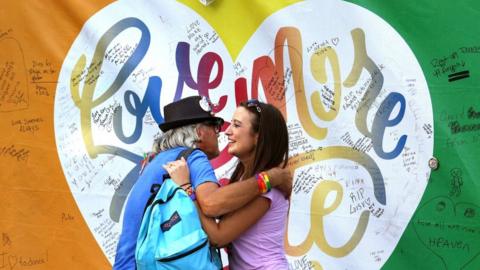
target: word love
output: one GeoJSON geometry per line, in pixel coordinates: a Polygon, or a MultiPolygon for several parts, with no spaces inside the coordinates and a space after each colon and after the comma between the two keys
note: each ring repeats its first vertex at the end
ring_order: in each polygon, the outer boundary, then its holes
{"type": "MultiPolygon", "coordinates": [[[[308,103],[304,86],[303,69],[302,42],[299,30],[293,27],[285,27],[279,29],[275,39],[273,60],[268,56],[258,57],[253,63],[251,94],[253,98],[258,97],[258,85],[262,84],[267,101],[282,109],[285,117],[286,100],[284,93],[284,48],[288,48],[288,54],[291,66],[297,112],[303,127],[310,136],[319,140],[324,139],[327,134],[327,128],[316,126],[308,110],[308,103]],[[277,88],[281,94],[271,92],[273,85],[277,88]]],[[[404,117],[406,104],[404,96],[394,91],[384,99],[375,115],[371,131],[367,127],[367,113],[383,86],[383,77],[378,67],[367,54],[364,33],[360,28],[351,31],[355,52],[353,66],[350,73],[343,82],[344,87],[351,87],[358,83],[362,70],[366,69],[373,78],[360,102],[355,119],[355,124],[362,134],[372,139],[374,151],[383,159],[392,159],[399,155],[406,142],[407,135],[401,136],[393,150],[385,152],[382,143],[386,128],[398,125],[404,117]],[[396,115],[392,117],[393,110],[398,103],[400,107],[396,115]]],[[[138,45],[120,70],[117,76],[108,89],[99,89],[104,93],[94,100],[96,88],[96,79],[85,84],[80,96],[78,84],[71,87],[72,96],[81,113],[84,138],[89,154],[93,158],[98,154],[93,143],[90,118],[92,109],[102,104],[115,94],[139,64],[148,51],[150,43],[150,33],[146,25],[138,18],[126,18],[113,25],[100,39],[96,47],[94,57],[90,66],[101,67],[108,46],[114,38],[128,28],[137,28],[142,33],[138,45]]],[[[192,76],[190,64],[190,45],[185,42],[179,42],[176,51],[176,65],[178,72],[177,85],[174,100],[181,98],[184,85],[197,90],[199,95],[210,97],[208,92],[219,87],[223,77],[223,61],[217,53],[207,52],[201,58],[198,64],[196,80],[192,76]],[[215,66],[217,67],[215,76],[211,76],[215,66]]],[[[162,79],[158,76],[151,76],[145,94],[142,99],[131,89],[124,92],[125,109],[136,119],[132,134],[126,135],[122,126],[122,107],[115,111],[113,122],[115,134],[124,143],[131,144],[137,142],[142,133],[142,120],[148,109],[157,123],[163,123],[163,118],[160,109],[160,94],[162,90],[162,79]]],[[[332,107],[327,111],[321,102],[319,92],[314,92],[310,97],[313,110],[316,116],[325,121],[333,121],[338,114],[341,102],[341,77],[338,57],[333,48],[319,48],[322,53],[314,53],[311,57],[311,73],[318,83],[327,83],[326,66],[327,59],[332,69],[334,86],[332,107]]],[[[247,99],[247,86],[245,77],[238,77],[235,82],[235,96],[237,105],[240,101],[247,99]]],[[[72,81],[85,67],[86,57],[80,57],[72,75],[72,81]]],[[[218,105],[213,109],[219,113],[226,105],[229,96],[224,95],[219,98],[218,105]]],[[[99,78],[101,68],[88,68],[87,78],[99,78]]],[[[224,160],[219,166],[229,160],[224,160]]]]}

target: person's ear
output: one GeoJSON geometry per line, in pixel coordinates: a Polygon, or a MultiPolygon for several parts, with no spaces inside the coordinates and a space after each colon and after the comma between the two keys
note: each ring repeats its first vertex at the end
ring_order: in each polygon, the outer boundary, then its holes
{"type": "Polygon", "coordinates": [[[205,130],[203,126],[201,125],[197,125],[196,130],[197,135],[200,141],[202,141],[205,135],[205,130]]]}

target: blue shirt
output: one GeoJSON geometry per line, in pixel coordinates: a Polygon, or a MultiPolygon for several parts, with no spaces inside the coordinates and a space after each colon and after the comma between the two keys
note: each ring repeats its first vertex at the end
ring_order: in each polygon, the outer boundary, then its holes
{"type": "MultiPolygon", "coordinates": [[[[136,269],[135,254],[136,242],[144,212],[145,206],[150,196],[150,189],[153,184],[161,184],[163,176],[166,172],[162,166],[170,161],[174,161],[184,147],[177,147],[162,152],[155,157],[146,167],[133,187],[129,195],[125,208],[124,213],[122,230],[118,244],[113,269],[118,270],[129,270],[136,269]]],[[[212,167],[206,155],[200,151],[193,151],[191,155],[188,157],[187,162],[190,172],[190,180],[195,189],[201,184],[207,182],[213,182],[218,183],[212,167]]]]}

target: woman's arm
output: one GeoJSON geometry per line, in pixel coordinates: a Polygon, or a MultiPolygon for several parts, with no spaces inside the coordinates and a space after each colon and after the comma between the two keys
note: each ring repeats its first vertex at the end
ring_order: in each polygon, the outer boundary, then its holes
{"type": "MultiPolygon", "coordinates": [[[[221,247],[231,242],[256,223],[270,208],[270,200],[264,197],[259,196],[239,209],[223,216],[217,224],[216,220],[205,215],[198,202],[195,202],[202,225],[209,238],[212,245],[221,247]]],[[[180,186],[190,182],[188,166],[183,158],[182,159],[171,162],[163,166],[173,180],[180,186]]]]}
{"type": "MultiPolygon", "coordinates": [[[[216,217],[234,211],[243,207],[248,203],[259,197],[260,193],[257,180],[254,176],[222,187],[212,182],[205,182],[195,187],[196,197],[203,213],[210,217],[216,217]]],[[[287,198],[292,190],[292,176],[289,169],[276,167],[265,171],[270,177],[270,182],[271,186],[281,190],[287,198]]],[[[163,166],[169,173],[171,178],[180,186],[191,181],[187,163],[183,158],[170,162],[163,166]]]]}
{"type": "Polygon", "coordinates": [[[258,197],[240,209],[226,215],[221,218],[219,224],[212,218],[205,216],[200,209],[198,210],[203,227],[207,234],[212,245],[219,247],[223,247],[237,238],[257,222],[270,208],[270,200],[263,197],[258,197]]]}
{"type": "MultiPolygon", "coordinates": [[[[220,187],[216,184],[209,182],[199,185],[196,189],[197,198],[201,207],[203,213],[210,217],[214,217],[237,210],[244,206],[248,203],[259,197],[260,193],[257,180],[255,176],[220,187]]],[[[286,198],[289,197],[292,187],[292,176],[289,170],[277,167],[265,171],[270,177],[270,185],[280,190],[284,193],[286,198]],[[283,186],[283,190],[279,188],[283,186]]]]}

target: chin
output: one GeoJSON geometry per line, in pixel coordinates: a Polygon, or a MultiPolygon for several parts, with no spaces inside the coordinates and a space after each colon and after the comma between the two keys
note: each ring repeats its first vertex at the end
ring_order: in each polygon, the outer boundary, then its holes
{"type": "Polygon", "coordinates": [[[235,151],[229,147],[227,150],[228,154],[233,156],[237,156],[235,154],[235,151]]]}
{"type": "Polygon", "coordinates": [[[206,154],[208,159],[211,160],[219,156],[219,152],[210,152],[208,153],[204,153],[206,154]]]}

